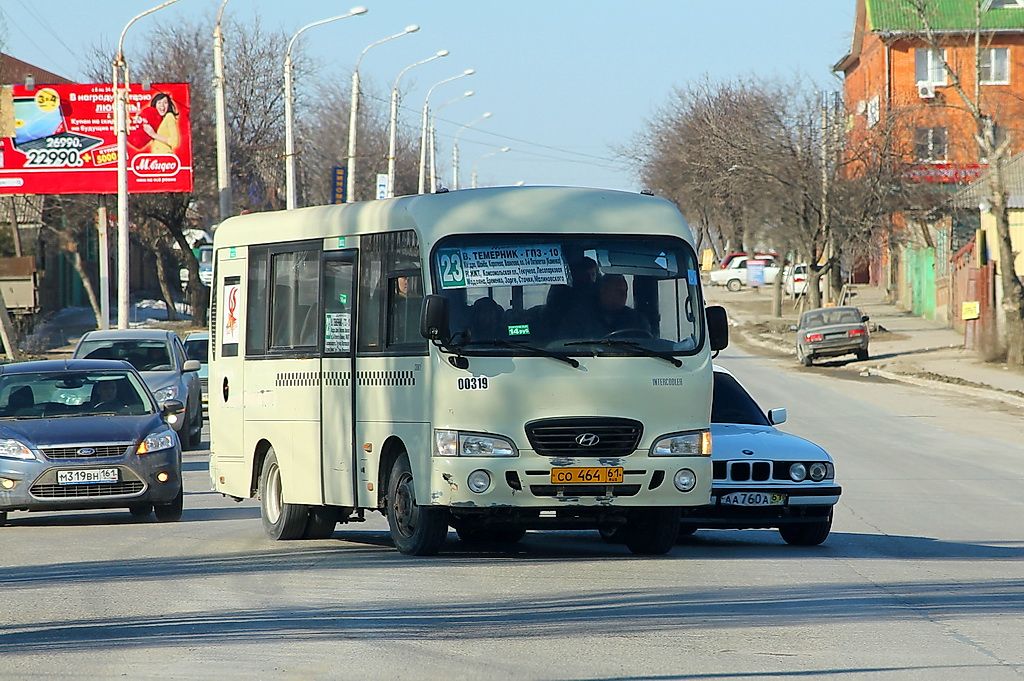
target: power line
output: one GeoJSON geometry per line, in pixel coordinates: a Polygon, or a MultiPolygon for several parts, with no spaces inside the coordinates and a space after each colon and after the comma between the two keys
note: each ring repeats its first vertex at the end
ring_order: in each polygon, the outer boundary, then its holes
{"type": "MultiPolygon", "coordinates": [[[[10,12],[2,9],[0,9],[0,12],[2,12],[8,21],[25,37],[26,41],[30,43],[37,50],[41,53],[49,55],[49,51],[43,48],[38,44],[31,38],[31,33],[21,28],[21,27],[14,19],[10,12]]],[[[68,48],[58,37],[58,41],[70,52],[70,48],[68,48]]],[[[25,7],[21,0],[17,1],[24,7],[25,7]]],[[[74,70],[70,70],[68,72],[70,73],[74,70]]],[[[71,56],[75,56],[73,52],[71,56]]],[[[34,20],[36,18],[33,16],[34,20]]]]}

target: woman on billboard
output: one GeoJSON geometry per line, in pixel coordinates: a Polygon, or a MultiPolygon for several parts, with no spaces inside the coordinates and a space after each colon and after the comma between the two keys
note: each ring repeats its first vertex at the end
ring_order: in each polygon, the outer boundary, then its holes
{"type": "Polygon", "coordinates": [[[153,96],[148,106],[143,109],[140,114],[141,123],[131,131],[128,138],[128,142],[135,150],[153,153],[173,153],[177,148],[180,142],[180,132],[178,126],[178,111],[172,99],[168,94],[161,92],[153,96]]]}

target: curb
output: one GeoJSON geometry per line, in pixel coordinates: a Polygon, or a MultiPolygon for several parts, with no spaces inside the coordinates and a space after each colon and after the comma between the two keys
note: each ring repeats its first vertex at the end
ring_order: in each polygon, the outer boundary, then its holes
{"type": "MultiPolygon", "coordinates": [[[[874,367],[864,367],[862,373],[893,381],[930,389],[934,389],[970,396],[977,398],[994,400],[1017,407],[1024,408],[1024,398],[1018,397],[995,388],[984,388],[973,385],[964,385],[952,382],[946,382],[928,379],[874,367]]],[[[742,336],[745,341],[753,345],[786,355],[795,356],[795,350],[787,345],[772,342],[747,333],[737,327],[738,334],[742,336]]]]}

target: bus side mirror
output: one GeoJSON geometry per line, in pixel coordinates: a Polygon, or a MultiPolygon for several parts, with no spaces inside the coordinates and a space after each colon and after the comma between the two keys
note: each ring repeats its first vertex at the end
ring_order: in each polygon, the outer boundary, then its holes
{"type": "Polygon", "coordinates": [[[428,295],[424,297],[421,316],[420,333],[425,339],[447,343],[449,330],[449,311],[447,298],[439,295],[428,295]]]}
{"type": "Polygon", "coordinates": [[[725,308],[721,306],[714,305],[706,307],[705,311],[706,315],[710,345],[711,351],[716,352],[725,349],[729,343],[728,317],[725,308]]]}

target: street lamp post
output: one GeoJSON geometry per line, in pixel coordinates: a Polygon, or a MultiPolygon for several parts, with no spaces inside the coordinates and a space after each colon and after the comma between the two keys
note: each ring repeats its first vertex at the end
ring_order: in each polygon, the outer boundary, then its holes
{"type": "Polygon", "coordinates": [[[446,107],[458,101],[474,96],[475,92],[472,90],[467,90],[461,95],[450,99],[437,107],[431,114],[431,119],[429,127],[430,175],[430,185],[432,189],[437,187],[436,168],[436,149],[435,128],[436,116],[446,107]]]}
{"type": "Polygon", "coordinates": [[[458,74],[440,81],[431,86],[428,90],[425,98],[422,112],[421,129],[420,160],[419,172],[418,193],[422,195],[425,191],[426,175],[426,150],[429,107],[429,100],[432,93],[436,88],[442,85],[464,77],[470,76],[475,73],[475,69],[469,68],[458,74]]]}
{"type": "Polygon", "coordinates": [[[127,102],[130,85],[129,71],[124,56],[124,42],[127,31],[135,22],[144,17],[177,2],[177,0],[164,0],[166,1],[133,17],[125,26],[120,35],[117,51],[112,66],[112,83],[114,102],[114,118],[117,143],[117,190],[118,238],[118,328],[127,330],[129,323],[130,300],[129,263],[129,221],[127,155],[127,102]],[[123,88],[119,85],[123,73],[123,88]]]}
{"type": "Polygon", "coordinates": [[[448,56],[449,50],[439,50],[435,54],[407,66],[400,71],[394,82],[391,93],[389,127],[388,183],[387,194],[389,198],[395,197],[395,165],[397,133],[397,117],[399,94],[398,86],[403,75],[410,70],[434,60],[448,56]]]}
{"type": "Polygon", "coordinates": [[[458,141],[463,131],[492,116],[492,112],[486,112],[478,118],[460,127],[454,138],[453,145],[453,190],[459,189],[459,152],[458,141]]]}
{"type": "Polygon", "coordinates": [[[370,49],[374,47],[398,38],[419,31],[419,26],[414,24],[406,27],[403,31],[378,40],[365,47],[358,58],[353,71],[350,101],[350,117],[348,137],[348,144],[346,202],[351,203],[355,201],[356,166],[356,150],[358,107],[360,92],[360,79],[359,70],[362,60],[370,49]]]}
{"type": "Polygon", "coordinates": [[[312,22],[302,27],[292,36],[287,45],[284,65],[285,138],[286,184],[286,206],[288,210],[296,208],[293,118],[292,89],[292,50],[296,41],[301,34],[311,28],[354,16],[366,14],[367,8],[360,6],[355,6],[347,13],[312,22]]]}
{"type": "Polygon", "coordinates": [[[481,156],[473,166],[471,174],[471,188],[477,188],[477,182],[478,178],[477,167],[480,161],[500,153],[508,153],[512,148],[508,146],[504,146],[481,156]]]}
{"type": "Polygon", "coordinates": [[[223,0],[216,17],[215,26],[213,34],[214,44],[214,84],[216,127],[217,167],[219,206],[220,223],[225,220],[232,214],[232,195],[226,119],[222,21],[224,11],[228,0],[223,0]]]}

